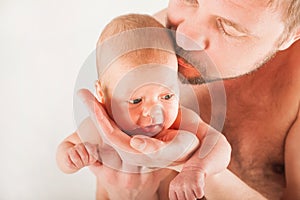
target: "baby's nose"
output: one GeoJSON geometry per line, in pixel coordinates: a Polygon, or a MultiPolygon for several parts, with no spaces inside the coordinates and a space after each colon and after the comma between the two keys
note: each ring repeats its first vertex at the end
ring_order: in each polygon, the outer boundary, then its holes
{"type": "Polygon", "coordinates": [[[160,105],[155,105],[151,108],[150,113],[150,115],[152,119],[152,124],[162,124],[164,121],[163,109],[162,108],[160,105]]]}
{"type": "Polygon", "coordinates": [[[144,126],[146,126],[158,124],[162,124],[164,121],[164,119],[163,110],[161,106],[156,104],[156,105],[153,106],[148,108],[144,108],[143,113],[142,121],[141,125],[144,126]]]}

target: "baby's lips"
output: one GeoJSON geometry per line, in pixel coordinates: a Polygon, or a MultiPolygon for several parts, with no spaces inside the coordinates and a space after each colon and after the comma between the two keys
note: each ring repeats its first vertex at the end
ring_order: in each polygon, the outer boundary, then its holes
{"type": "Polygon", "coordinates": [[[143,131],[144,129],[145,135],[149,135],[147,136],[152,137],[159,133],[162,129],[163,128],[162,124],[152,124],[154,125],[145,126],[147,127],[142,127],[143,131]]]}

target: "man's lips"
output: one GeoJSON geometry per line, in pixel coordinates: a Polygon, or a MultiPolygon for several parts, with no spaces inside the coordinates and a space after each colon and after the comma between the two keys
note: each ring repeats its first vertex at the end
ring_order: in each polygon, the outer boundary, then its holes
{"type": "Polygon", "coordinates": [[[195,77],[200,77],[201,75],[201,73],[194,67],[190,64],[183,58],[179,56],[177,56],[178,65],[178,69],[179,73],[181,73],[184,77],[188,78],[195,77]]]}

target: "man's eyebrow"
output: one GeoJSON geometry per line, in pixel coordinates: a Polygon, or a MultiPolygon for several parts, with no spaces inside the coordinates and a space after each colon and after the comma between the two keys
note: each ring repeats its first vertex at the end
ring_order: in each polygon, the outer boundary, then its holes
{"type": "Polygon", "coordinates": [[[249,30],[243,26],[237,23],[231,21],[225,18],[220,18],[222,22],[229,26],[233,27],[234,28],[240,32],[241,32],[245,33],[249,35],[253,35],[253,33],[249,30]]]}

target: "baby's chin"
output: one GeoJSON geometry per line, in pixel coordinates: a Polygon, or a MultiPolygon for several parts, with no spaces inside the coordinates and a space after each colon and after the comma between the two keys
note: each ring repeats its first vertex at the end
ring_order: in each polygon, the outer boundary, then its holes
{"type": "Polygon", "coordinates": [[[131,136],[137,135],[141,135],[150,137],[154,137],[163,130],[163,124],[153,124],[155,125],[151,125],[143,127],[139,127],[132,130],[123,130],[125,133],[131,136]]]}

